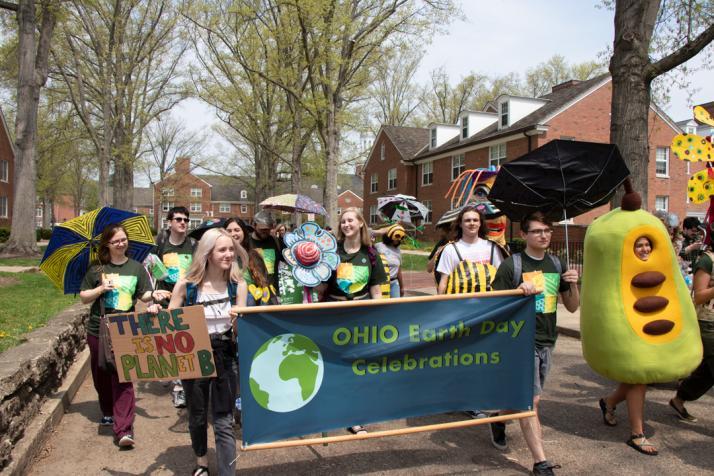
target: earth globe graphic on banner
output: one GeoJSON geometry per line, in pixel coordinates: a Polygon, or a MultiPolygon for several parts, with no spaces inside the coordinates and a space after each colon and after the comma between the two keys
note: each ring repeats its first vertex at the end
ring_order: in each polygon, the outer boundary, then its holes
{"type": "Polygon", "coordinates": [[[260,406],[271,411],[283,413],[295,411],[310,402],[318,392],[323,380],[324,370],[323,358],[317,345],[311,339],[299,334],[281,334],[270,339],[261,345],[255,354],[251,365],[249,377],[251,393],[260,406]]]}

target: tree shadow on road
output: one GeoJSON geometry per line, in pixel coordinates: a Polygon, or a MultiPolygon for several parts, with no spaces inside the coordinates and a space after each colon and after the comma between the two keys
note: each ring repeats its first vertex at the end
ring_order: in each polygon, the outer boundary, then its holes
{"type": "MultiPolygon", "coordinates": [[[[106,467],[102,471],[114,476],[135,476],[151,474],[160,472],[163,473],[169,472],[172,474],[189,474],[195,465],[195,457],[190,445],[183,445],[181,446],[175,446],[168,448],[157,456],[156,460],[143,471],[139,473],[132,473],[113,469],[106,467]]],[[[209,460],[215,460],[215,455],[211,455],[211,451],[209,449],[209,460]]]]}

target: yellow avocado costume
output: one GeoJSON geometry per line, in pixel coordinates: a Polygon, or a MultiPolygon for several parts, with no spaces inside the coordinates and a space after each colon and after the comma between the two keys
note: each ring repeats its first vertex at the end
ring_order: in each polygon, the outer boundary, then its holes
{"type": "Polygon", "coordinates": [[[702,358],[702,347],[695,310],[667,231],[659,219],[640,209],[637,203],[637,209],[616,209],[597,219],[588,228],[585,239],[581,300],[581,334],[583,354],[587,362],[597,373],[621,383],[642,384],[673,381],[688,375],[698,366],[702,358]],[[634,243],[641,236],[649,238],[653,251],[645,262],[634,254],[634,243]]]}

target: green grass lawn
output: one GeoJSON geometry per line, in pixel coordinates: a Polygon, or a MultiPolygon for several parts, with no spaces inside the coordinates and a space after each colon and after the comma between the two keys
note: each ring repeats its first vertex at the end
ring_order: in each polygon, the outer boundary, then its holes
{"type": "Polygon", "coordinates": [[[436,242],[428,241],[424,241],[416,240],[416,246],[409,240],[404,240],[400,247],[406,250],[412,250],[431,251],[436,242]]]}
{"type": "Polygon", "coordinates": [[[36,258],[0,258],[0,266],[38,266],[41,260],[42,255],[46,249],[46,245],[39,246],[41,255],[36,258]]]}
{"type": "Polygon", "coordinates": [[[407,271],[425,271],[428,260],[428,256],[421,255],[417,255],[402,253],[402,270],[407,271]]]}
{"type": "Polygon", "coordinates": [[[46,276],[42,273],[0,273],[0,325],[0,353],[22,342],[24,334],[44,325],[53,316],[63,309],[78,301],[78,297],[71,295],[64,296],[61,291],[54,287],[46,276]]]}

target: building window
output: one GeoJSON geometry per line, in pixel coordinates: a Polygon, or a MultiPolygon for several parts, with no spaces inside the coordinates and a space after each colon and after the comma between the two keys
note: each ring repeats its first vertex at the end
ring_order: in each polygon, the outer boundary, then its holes
{"type": "Polygon", "coordinates": [[[658,177],[669,178],[669,147],[657,147],[656,152],[656,176],[658,177]]]}
{"type": "Polygon", "coordinates": [[[432,128],[430,132],[430,148],[434,148],[436,147],[437,139],[437,133],[436,128],[432,128]]]}
{"type": "Polygon", "coordinates": [[[464,154],[460,154],[452,157],[451,168],[451,180],[454,181],[464,172],[465,168],[464,154]]]}
{"type": "Polygon", "coordinates": [[[200,212],[202,211],[202,207],[200,202],[195,202],[197,203],[191,203],[190,206],[190,211],[193,212],[200,212]]]}
{"type": "Polygon", "coordinates": [[[500,126],[501,128],[506,127],[508,127],[509,123],[509,103],[507,102],[502,102],[500,105],[500,126]]]}
{"type": "Polygon", "coordinates": [[[189,228],[191,229],[195,229],[196,228],[201,224],[202,220],[197,218],[190,218],[189,224],[189,228]]]}
{"type": "Polygon", "coordinates": [[[166,197],[175,196],[175,192],[173,188],[163,188],[161,191],[162,196],[166,197]]]}
{"type": "Polygon", "coordinates": [[[247,199],[247,191],[245,190],[241,190],[240,194],[240,198],[243,199],[247,199]]]}
{"type": "Polygon", "coordinates": [[[432,201],[430,200],[426,200],[422,201],[422,203],[427,209],[428,211],[426,219],[424,220],[424,224],[431,224],[432,222],[432,201]]]}
{"type": "Polygon", "coordinates": [[[656,196],[655,201],[655,209],[658,210],[668,211],[668,196],[656,196]]]}
{"type": "Polygon", "coordinates": [[[433,162],[427,162],[422,165],[422,185],[429,185],[433,183],[433,162]]]}
{"type": "Polygon", "coordinates": [[[230,204],[226,203],[220,203],[219,208],[219,212],[224,213],[229,213],[231,209],[230,206],[230,204]]]}
{"type": "Polygon", "coordinates": [[[0,181],[7,182],[9,182],[9,162],[6,160],[0,160],[0,181]]]}
{"type": "Polygon", "coordinates": [[[495,145],[489,147],[489,167],[497,167],[501,165],[505,162],[506,156],[506,143],[495,145]]]}
{"type": "Polygon", "coordinates": [[[148,212],[149,216],[153,216],[154,215],[154,211],[153,207],[149,207],[148,210],[148,212]]]}
{"type": "Polygon", "coordinates": [[[247,214],[248,212],[248,206],[246,205],[241,205],[240,208],[240,212],[243,214],[247,214]]]}
{"type": "Polygon", "coordinates": [[[202,189],[198,188],[191,188],[190,191],[190,196],[193,197],[202,197],[202,189]]]}
{"type": "Polygon", "coordinates": [[[377,223],[379,218],[377,209],[377,205],[371,205],[370,208],[369,219],[369,223],[371,224],[375,224],[377,223]]]}
{"type": "Polygon", "coordinates": [[[378,175],[379,174],[375,173],[371,175],[370,184],[370,193],[377,193],[378,189],[378,175]]]}
{"type": "Polygon", "coordinates": [[[393,190],[397,188],[397,168],[393,168],[388,170],[388,190],[393,190]]]}
{"type": "Polygon", "coordinates": [[[382,161],[385,160],[385,145],[383,142],[380,146],[380,158],[382,161]]]}
{"type": "Polygon", "coordinates": [[[463,116],[462,119],[462,139],[466,139],[468,136],[468,116],[463,116]]]}
{"type": "Polygon", "coordinates": [[[341,215],[342,211],[342,210],[339,206],[337,209],[337,214],[340,215],[341,215]]]}
{"type": "Polygon", "coordinates": [[[8,216],[8,198],[4,196],[3,196],[1,197],[0,198],[0,217],[5,218],[9,217],[8,216]]]}
{"type": "Polygon", "coordinates": [[[42,218],[43,216],[43,210],[42,206],[38,206],[36,209],[36,218],[42,218]]]}
{"type": "Polygon", "coordinates": [[[170,209],[174,207],[174,203],[172,202],[163,202],[162,205],[162,209],[164,212],[168,212],[170,209]]]}

